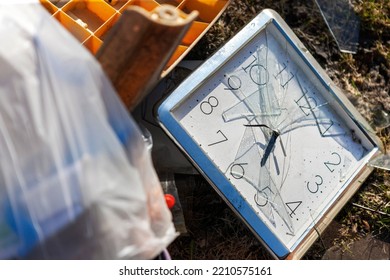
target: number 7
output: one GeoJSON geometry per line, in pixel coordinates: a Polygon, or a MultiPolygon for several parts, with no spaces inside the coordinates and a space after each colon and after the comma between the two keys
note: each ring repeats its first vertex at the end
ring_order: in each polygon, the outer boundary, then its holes
{"type": "Polygon", "coordinates": [[[223,138],[222,140],[219,140],[208,145],[208,146],[212,146],[223,142],[227,141],[228,139],[221,130],[219,130],[215,133],[217,134],[221,134],[223,138]]]}

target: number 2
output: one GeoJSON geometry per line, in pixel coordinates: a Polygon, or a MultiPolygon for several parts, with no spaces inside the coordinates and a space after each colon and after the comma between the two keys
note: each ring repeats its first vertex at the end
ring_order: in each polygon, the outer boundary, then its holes
{"type": "Polygon", "coordinates": [[[317,101],[313,97],[307,96],[307,91],[305,88],[305,91],[303,95],[297,100],[294,100],[295,102],[306,116],[308,116],[311,114],[313,107],[314,109],[317,105],[317,101]]]}
{"type": "Polygon", "coordinates": [[[335,170],[336,169],[331,167],[333,166],[337,166],[341,164],[341,157],[338,153],[334,152],[331,154],[335,156],[335,158],[332,162],[328,161],[324,162],[325,166],[327,167],[329,171],[333,173],[335,170]]]}

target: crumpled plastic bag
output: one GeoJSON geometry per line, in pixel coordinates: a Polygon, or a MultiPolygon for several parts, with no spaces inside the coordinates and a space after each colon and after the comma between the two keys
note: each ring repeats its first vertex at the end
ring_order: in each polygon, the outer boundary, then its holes
{"type": "Polygon", "coordinates": [[[77,259],[150,259],[155,257],[169,245],[176,236],[171,214],[166,205],[159,180],[152,165],[150,155],[140,131],[120,101],[98,63],[88,51],[38,4],[4,5],[0,4],[0,226],[0,258],[77,259]]]}

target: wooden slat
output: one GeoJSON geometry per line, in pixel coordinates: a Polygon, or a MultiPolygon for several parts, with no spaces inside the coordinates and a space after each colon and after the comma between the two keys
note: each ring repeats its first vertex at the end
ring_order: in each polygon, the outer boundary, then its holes
{"type": "Polygon", "coordinates": [[[123,101],[130,111],[139,103],[142,99],[156,84],[160,79],[161,74],[168,61],[197,15],[197,12],[193,12],[184,18],[177,13],[181,12],[169,6],[163,5],[156,8],[153,12],[149,12],[137,6],[131,6],[123,12],[123,14],[108,35],[96,56],[123,101]]]}

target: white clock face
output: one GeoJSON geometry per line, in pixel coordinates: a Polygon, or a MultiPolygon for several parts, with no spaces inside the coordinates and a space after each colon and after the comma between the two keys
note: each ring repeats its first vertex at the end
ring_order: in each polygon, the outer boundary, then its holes
{"type": "Polygon", "coordinates": [[[315,223],[343,189],[352,174],[364,164],[364,158],[368,151],[360,138],[359,129],[353,122],[347,122],[335,111],[339,109],[330,95],[313,74],[308,74],[296,53],[278,33],[273,25],[269,25],[236,54],[202,85],[189,95],[172,112],[176,119],[213,163],[251,206],[256,213],[288,248],[292,248],[315,223]]]}

